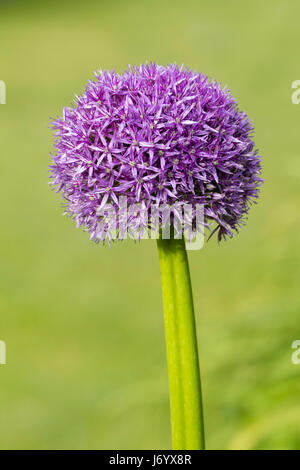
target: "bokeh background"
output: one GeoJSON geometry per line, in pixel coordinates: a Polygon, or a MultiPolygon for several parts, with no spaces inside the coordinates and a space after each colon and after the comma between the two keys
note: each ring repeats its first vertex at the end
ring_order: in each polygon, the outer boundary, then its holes
{"type": "Polygon", "coordinates": [[[163,64],[170,62],[183,63],[228,85],[256,126],[255,139],[263,158],[264,185],[259,205],[251,210],[246,230],[232,240],[220,245],[213,238],[202,250],[190,253],[202,373],[208,449],[300,449],[300,367],[291,363],[292,341],[300,339],[299,250],[299,186],[300,174],[299,141],[300,107],[291,103],[291,82],[299,78],[299,23],[300,5],[297,0],[212,0],[169,0],[9,1],[0,1],[0,78],[7,84],[7,104],[0,106],[1,229],[0,234],[0,338],[7,344],[7,365],[0,367],[0,449],[165,449],[171,447],[166,360],[158,260],[154,241],[115,244],[112,249],[94,245],[86,233],[76,229],[70,219],[61,216],[60,197],[49,190],[47,175],[52,139],[49,118],[55,116],[79,94],[96,69],[115,68],[120,72],[128,65],[153,60],[163,64]]]}

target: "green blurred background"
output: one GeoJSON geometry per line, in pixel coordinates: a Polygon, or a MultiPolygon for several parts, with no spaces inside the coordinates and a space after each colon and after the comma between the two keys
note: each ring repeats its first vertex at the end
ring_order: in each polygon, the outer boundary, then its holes
{"type": "Polygon", "coordinates": [[[57,1],[8,1],[0,3],[0,78],[7,84],[7,104],[0,106],[1,229],[0,234],[0,338],[7,344],[7,365],[0,367],[0,449],[170,449],[168,390],[159,271],[155,242],[145,241],[137,246],[132,242],[117,244],[111,249],[93,245],[87,234],[76,229],[71,220],[61,216],[60,198],[48,189],[47,172],[52,141],[49,118],[55,116],[79,94],[96,69],[114,68],[121,72],[128,64],[138,64],[147,60],[183,63],[228,85],[256,126],[255,138],[263,158],[263,175],[266,180],[258,206],[252,209],[246,230],[232,240],[220,245],[213,239],[202,250],[190,253],[202,372],[208,449],[300,449],[300,367],[291,363],[291,343],[300,337],[299,254],[299,184],[300,174],[299,141],[300,106],[291,103],[291,82],[299,78],[299,23],[300,5],[297,0],[222,0],[57,1]]]}

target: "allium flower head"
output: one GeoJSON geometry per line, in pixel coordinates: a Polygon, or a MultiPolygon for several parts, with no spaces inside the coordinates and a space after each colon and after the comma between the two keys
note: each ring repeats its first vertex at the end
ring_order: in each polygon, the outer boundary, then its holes
{"type": "MultiPolygon", "coordinates": [[[[131,68],[121,75],[108,71],[96,73],[96,81],[89,81],[84,94],[76,98],[75,106],[64,108],[63,117],[52,121],[56,136],[55,151],[51,168],[51,184],[55,185],[64,197],[67,212],[76,220],[78,226],[83,226],[95,241],[110,239],[110,226],[101,210],[109,204],[121,216],[120,197],[126,196],[128,205],[139,204],[146,214],[154,204],[203,205],[205,221],[208,225],[215,221],[219,239],[232,235],[244,221],[250,203],[257,198],[260,184],[260,161],[252,137],[253,128],[245,113],[241,112],[230,92],[201,74],[176,65],[160,66],[152,63],[131,68]]],[[[130,215],[137,231],[147,225],[140,213],[130,215]]]]}

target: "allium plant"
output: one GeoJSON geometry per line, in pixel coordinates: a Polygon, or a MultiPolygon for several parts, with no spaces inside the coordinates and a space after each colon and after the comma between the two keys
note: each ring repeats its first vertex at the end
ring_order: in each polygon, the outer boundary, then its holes
{"type": "Polygon", "coordinates": [[[198,205],[203,208],[204,224],[210,236],[217,232],[219,241],[232,236],[245,221],[250,204],[256,200],[261,182],[260,173],[260,159],[252,139],[253,127],[245,113],[239,110],[231,92],[203,75],[176,65],[160,66],[152,63],[127,69],[122,75],[108,71],[96,73],[96,81],[89,81],[84,93],[76,99],[74,106],[64,108],[63,116],[52,121],[55,132],[55,151],[51,168],[51,182],[62,194],[66,211],[77,223],[90,233],[90,238],[98,242],[122,240],[128,231],[140,239],[151,229],[157,232],[164,304],[170,393],[173,445],[175,449],[204,449],[204,433],[200,378],[191,285],[185,243],[178,230],[181,208],[191,207],[189,225],[196,233],[204,229],[195,216],[198,205]],[[163,205],[176,208],[171,217],[171,235],[167,240],[162,235],[165,222],[160,211],[155,225],[151,221],[150,210],[163,205]],[[136,207],[129,215],[121,202],[126,197],[126,207],[136,207]],[[118,217],[109,217],[112,211],[118,217]]]}

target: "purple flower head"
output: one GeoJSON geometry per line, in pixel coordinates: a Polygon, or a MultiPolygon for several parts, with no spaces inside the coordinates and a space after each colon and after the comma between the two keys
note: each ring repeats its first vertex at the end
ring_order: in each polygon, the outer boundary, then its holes
{"type": "MultiPolygon", "coordinates": [[[[76,98],[75,106],[64,108],[63,117],[53,121],[56,136],[55,151],[51,168],[51,183],[61,191],[66,204],[66,212],[74,218],[78,226],[83,226],[95,241],[110,239],[112,227],[109,208],[120,217],[114,227],[119,234],[130,226],[136,233],[147,228],[150,208],[162,204],[180,207],[189,204],[193,208],[200,204],[203,208],[205,224],[210,225],[215,221],[219,240],[232,235],[244,221],[251,202],[257,198],[260,184],[260,160],[252,138],[253,128],[245,113],[241,112],[230,92],[201,74],[176,65],[160,66],[153,63],[130,68],[121,75],[108,71],[96,73],[96,81],[89,81],[84,94],[76,98]],[[127,207],[140,207],[135,212],[131,210],[127,225],[120,222],[124,214],[124,208],[120,202],[123,196],[127,201],[127,207]]],[[[159,227],[163,223],[159,215],[159,227]]]]}

